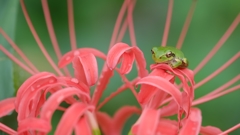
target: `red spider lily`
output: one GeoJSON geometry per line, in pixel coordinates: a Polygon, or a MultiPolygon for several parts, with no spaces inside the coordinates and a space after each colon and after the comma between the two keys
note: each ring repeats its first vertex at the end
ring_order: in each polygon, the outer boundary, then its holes
{"type": "MultiPolygon", "coordinates": [[[[64,55],[60,52],[52,24],[47,2],[47,0],[42,0],[44,14],[51,40],[59,60],[57,67],[43,45],[35,30],[26,10],[23,0],[20,0],[23,11],[28,24],[40,48],[51,65],[56,71],[57,75],[47,72],[41,72],[35,67],[1,28],[0,32],[28,65],[25,65],[0,45],[0,50],[4,53],[25,70],[32,74],[21,86],[18,90],[16,97],[10,98],[0,101],[0,117],[5,116],[14,110],[18,113],[18,130],[13,130],[0,122],[0,130],[10,134],[48,134],[52,129],[51,120],[55,111],[59,110],[64,112],[60,120],[54,133],[57,135],[68,135],[73,133],[81,135],[97,135],[103,133],[107,135],[120,135],[124,125],[128,118],[134,114],[138,114],[139,118],[131,128],[129,134],[134,135],[154,135],[161,134],[174,135],[178,134],[183,135],[190,135],[205,134],[209,135],[226,134],[240,127],[240,123],[224,132],[218,128],[211,126],[203,127],[201,110],[194,106],[207,101],[239,89],[239,85],[227,90],[224,90],[233,83],[239,80],[239,75],[220,88],[215,90],[199,99],[194,100],[194,91],[200,86],[213,77],[239,58],[240,54],[238,53],[224,65],[204,80],[195,85],[194,76],[213,55],[224,42],[240,22],[240,13],[230,27],[213,50],[199,65],[194,71],[187,69],[173,69],[166,64],[151,64],[151,73],[148,73],[145,58],[143,53],[136,45],[132,16],[135,0],[125,0],[119,14],[110,44],[110,49],[107,55],[93,48],[81,48],[77,49],[74,27],[72,0],[68,0],[69,25],[70,35],[70,39],[72,50],[64,55]],[[99,111],[102,106],[112,98],[127,88],[131,90],[141,107],[142,108],[126,105],[119,109],[112,118],[106,113],[99,111]],[[120,75],[123,81],[123,85],[98,105],[99,100],[113,75],[114,70],[120,75]],[[131,72],[134,61],[137,63],[138,75],[133,81],[129,81],[125,75],[131,72]],[[118,41],[121,41],[128,25],[132,46],[118,41]],[[96,57],[103,59],[105,63],[100,76],[98,76],[98,65],[96,57]],[[66,66],[71,63],[74,70],[74,77],[72,77],[66,66]],[[166,117],[176,115],[178,120],[171,120],[166,117]],[[66,108],[61,106],[61,102],[65,102],[70,106],[66,108]],[[90,94],[90,89],[96,85],[93,95],[90,94]],[[181,84],[175,84],[175,78],[179,78],[181,84]],[[139,84],[141,87],[139,93],[135,89],[139,84]],[[124,21],[122,28],[120,30],[120,23],[124,21]],[[127,11],[126,19],[122,18],[127,11]],[[63,74],[59,68],[63,68],[64,72],[63,74]]],[[[177,48],[181,48],[185,36],[196,4],[194,0],[179,40],[177,44],[177,48]]],[[[169,0],[169,9],[162,44],[165,47],[170,24],[173,1],[169,0]]]]}

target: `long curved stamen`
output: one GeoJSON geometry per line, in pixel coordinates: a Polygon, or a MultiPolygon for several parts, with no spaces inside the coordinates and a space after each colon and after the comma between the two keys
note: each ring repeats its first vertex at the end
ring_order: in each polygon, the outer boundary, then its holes
{"type": "Polygon", "coordinates": [[[35,75],[35,72],[20,61],[14,56],[9,52],[0,44],[0,51],[1,49],[4,54],[5,54],[12,60],[21,67],[29,73],[33,75],[34,73],[35,75]]]}
{"type": "Polygon", "coordinates": [[[212,96],[219,93],[227,88],[239,80],[240,80],[240,75],[238,75],[223,85],[209,93],[200,98],[195,100],[195,102],[198,102],[198,100],[202,100],[200,99],[207,97],[212,96]]]}
{"type": "Polygon", "coordinates": [[[69,29],[70,38],[71,46],[72,50],[76,50],[77,48],[76,38],[74,25],[74,21],[73,6],[73,2],[72,0],[68,0],[68,15],[69,29]]]}
{"type": "Polygon", "coordinates": [[[35,30],[33,25],[28,14],[23,0],[20,0],[20,2],[25,18],[32,33],[37,43],[45,57],[53,68],[57,73],[58,74],[61,76],[63,76],[62,72],[60,70],[53,61],[52,59],[46,50],[38,35],[37,34],[36,30],[35,30]]]}
{"type": "Polygon", "coordinates": [[[137,93],[134,88],[132,84],[132,82],[131,82],[127,79],[125,75],[121,75],[120,70],[117,69],[118,72],[121,77],[122,80],[130,90],[131,90],[137,100],[137,93]]]}
{"type": "MultiPolygon", "coordinates": [[[[120,30],[119,34],[117,38],[116,43],[121,42],[121,41],[123,38],[128,26],[128,19],[125,19],[120,30]]],[[[133,6],[134,9],[136,2],[136,1],[132,3],[133,4],[128,6],[129,9],[129,6],[133,6]]]]}
{"type": "Polygon", "coordinates": [[[166,24],[164,30],[164,32],[162,40],[162,44],[160,45],[165,46],[166,46],[167,41],[170,27],[171,20],[172,16],[173,6],[174,1],[173,0],[169,0],[168,12],[167,13],[166,24]]]}
{"type": "Polygon", "coordinates": [[[52,20],[50,14],[50,12],[48,6],[47,0],[42,0],[42,6],[44,13],[44,15],[47,26],[50,38],[56,54],[59,60],[62,56],[58,43],[58,42],[56,38],[56,37],[53,27],[52,20]]]}
{"type": "Polygon", "coordinates": [[[204,96],[211,96],[220,92],[224,90],[225,89],[239,80],[240,80],[240,75],[238,75],[231,80],[223,85],[219,88],[215,90],[214,90],[206,95],[204,96]]]}
{"type": "Polygon", "coordinates": [[[214,47],[209,53],[196,67],[193,71],[194,71],[194,74],[197,74],[203,67],[215,54],[221,47],[226,41],[232,33],[236,28],[240,22],[240,12],[238,15],[230,26],[225,33],[214,47]]]}
{"type": "Polygon", "coordinates": [[[193,102],[192,104],[193,106],[206,102],[214,99],[222,96],[235,91],[239,89],[240,89],[240,85],[236,85],[238,86],[235,86],[224,91],[220,93],[210,96],[205,97],[193,102]]]}
{"type": "MultiPolygon", "coordinates": [[[[126,83],[124,84],[117,89],[117,90],[113,92],[100,103],[97,108],[98,110],[102,107],[109,101],[116,96],[127,89],[128,87],[126,83]]],[[[138,81],[138,78],[136,78],[130,82],[132,86],[133,85],[138,81]]]]}
{"type": "Polygon", "coordinates": [[[121,42],[127,29],[128,25],[127,19],[125,19],[121,28],[119,34],[117,38],[116,43],[121,42]]]}
{"type": "Polygon", "coordinates": [[[26,63],[33,71],[33,72],[38,73],[39,71],[31,62],[21,50],[11,39],[5,32],[2,28],[0,28],[0,32],[9,43],[12,47],[19,55],[26,63]]]}
{"type": "Polygon", "coordinates": [[[183,42],[187,33],[188,29],[190,25],[190,23],[192,19],[194,11],[196,6],[197,0],[193,0],[189,11],[185,22],[181,33],[179,39],[177,43],[176,48],[181,49],[183,42]]]}
{"type": "Polygon", "coordinates": [[[196,89],[201,86],[207,82],[220,73],[229,66],[240,57],[240,52],[239,52],[236,54],[229,60],[214,72],[207,77],[202,80],[198,83],[196,84],[194,88],[196,89]]]}
{"type": "Polygon", "coordinates": [[[225,135],[239,128],[240,128],[240,123],[236,125],[225,131],[218,135],[225,135]]]}
{"type": "Polygon", "coordinates": [[[130,38],[132,46],[137,46],[135,35],[133,21],[132,17],[133,18],[132,16],[133,12],[133,10],[136,0],[132,0],[132,3],[131,1],[128,8],[127,19],[129,28],[130,38]]]}
{"type": "Polygon", "coordinates": [[[0,124],[0,131],[2,131],[9,134],[14,135],[18,133],[14,130],[1,123],[0,124]]]}
{"type": "MultiPolygon", "coordinates": [[[[57,41],[53,26],[52,21],[50,14],[49,8],[47,7],[49,7],[47,1],[48,0],[42,0],[42,5],[44,13],[44,15],[47,26],[50,38],[55,52],[57,56],[58,60],[60,60],[62,56],[58,43],[58,41],[57,41]]],[[[70,76],[70,73],[67,68],[63,68],[64,71],[67,76],[70,76]]]]}
{"type": "Polygon", "coordinates": [[[122,6],[122,8],[121,8],[116,21],[113,32],[109,47],[110,48],[115,44],[117,37],[118,32],[120,28],[121,21],[123,20],[124,12],[125,14],[128,4],[128,0],[125,0],[122,6]]]}

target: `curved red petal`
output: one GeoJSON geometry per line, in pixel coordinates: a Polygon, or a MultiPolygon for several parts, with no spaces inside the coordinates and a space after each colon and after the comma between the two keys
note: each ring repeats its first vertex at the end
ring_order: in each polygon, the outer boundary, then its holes
{"type": "Polygon", "coordinates": [[[42,119],[36,118],[28,118],[26,119],[25,119],[19,122],[18,125],[18,134],[19,134],[26,131],[35,131],[47,133],[51,130],[51,123],[42,119]]]}
{"type": "Polygon", "coordinates": [[[92,104],[96,106],[97,106],[98,102],[100,99],[104,90],[106,89],[107,85],[109,82],[114,73],[111,69],[110,71],[109,68],[105,65],[104,65],[101,75],[99,78],[99,80],[95,89],[94,92],[92,100],[92,104]]]}
{"type": "Polygon", "coordinates": [[[84,71],[83,66],[79,59],[81,58],[78,57],[76,57],[74,58],[72,64],[73,62],[74,76],[81,82],[82,82],[87,85],[87,82],[84,71]]]}
{"type": "MultiPolygon", "coordinates": [[[[120,59],[124,53],[132,49],[133,48],[128,45],[124,43],[118,43],[114,45],[109,51],[107,56],[107,60],[106,61],[108,66],[111,70],[115,68],[117,65],[120,59]]],[[[128,53],[130,53],[129,51],[128,53]]]]}
{"type": "Polygon", "coordinates": [[[99,57],[105,60],[106,59],[106,55],[100,51],[96,49],[92,48],[80,48],[80,49],[72,51],[69,52],[64,55],[60,60],[58,64],[59,67],[61,68],[67,65],[73,61],[74,57],[75,57],[87,54],[92,54],[97,57],[99,57]]]}
{"type": "Polygon", "coordinates": [[[148,102],[152,104],[150,104],[151,107],[156,109],[160,107],[163,101],[169,96],[168,93],[164,92],[165,91],[158,90],[153,97],[151,101],[152,102],[148,102]]]}
{"type": "Polygon", "coordinates": [[[30,93],[31,92],[27,93],[22,98],[19,103],[18,109],[18,113],[17,120],[20,121],[26,118],[31,116],[34,117],[36,112],[37,112],[38,109],[36,109],[38,106],[38,102],[41,97],[42,92],[32,92],[30,93]]]}
{"type": "Polygon", "coordinates": [[[191,82],[194,82],[193,74],[190,73],[190,70],[182,69],[172,69],[169,65],[165,64],[152,64],[151,67],[151,69],[153,69],[157,68],[166,70],[171,72],[178,77],[181,81],[183,85],[183,88],[184,92],[182,94],[182,100],[183,98],[182,106],[186,114],[186,119],[188,116],[191,105],[191,103],[193,99],[194,93],[193,85],[195,84],[191,82]],[[192,85],[193,86],[189,86],[187,82],[189,80],[192,85]],[[185,79],[185,76],[184,75],[188,75],[185,79]]]}
{"type": "Polygon", "coordinates": [[[102,58],[100,59],[106,60],[106,55],[102,52],[94,48],[81,48],[79,49],[80,53],[80,54],[89,53],[90,53],[97,57],[102,58]]]}
{"type": "Polygon", "coordinates": [[[161,116],[164,117],[173,115],[177,113],[178,113],[178,107],[177,103],[173,100],[172,99],[168,105],[162,107],[161,110],[161,116]]]}
{"type": "Polygon", "coordinates": [[[10,112],[14,110],[15,106],[14,101],[15,103],[15,97],[11,97],[13,98],[8,98],[1,101],[0,102],[0,118],[4,116],[9,114],[10,112]]]}
{"type": "Polygon", "coordinates": [[[136,113],[140,113],[140,109],[136,108],[138,107],[130,106],[125,106],[123,107],[116,112],[118,113],[115,114],[113,119],[109,118],[111,117],[105,113],[99,112],[96,113],[97,118],[99,123],[102,130],[105,135],[111,135],[115,134],[116,135],[120,135],[121,133],[122,127],[123,129],[124,124],[129,117],[133,114],[136,113]]]}
{"type": "Polygon", "coordinates": [[[75,87],[79,89],[79,90],[83,90],[81,91],[88,93],[86,94],[90,94],[90,91],[88,86],[84,83],[75,78],[64,77],[60,77],[59,76],[58,81],[61,85],[71,87],[75,87]]]}
{"type": "Polygon", "coordinates": [[[166,71],[166,70],[156,68],[154,69],[152,70],[154,71],[150,71],[152,72],[148,75],[152,76],[160,76],[166,79],[167,80],[169,80],[172,84],[171,80],[174,79],[175,76],[167,72],[166,71]]]}
{"type": "Polygon", "coordinates": [[[81,64],[82,64],[86,79],[88,85],[90,86],[94,85],[97,81],[98,77],[98,67],[96,59],[94,55],[92,54],[87,54],[85,55],[80,57],[81,64]]]}
{"type": "MultiPolygon", "coordinates": [[[[16,102],[16,109],[18,109],[18,118],[17,116],[18,121],[22,120],[27,117],[33,117],[37,116],[41,107],[41,106],[45,100],[45,99],[43,96],[50,90],[56,89],[57,86],[59,90],[61,84],[60,84],[55,76],[51,76],[47,78],[40,78],[32,84],[32,86],[26,90],[25,91],[21,98],[17,97],[17,98],[22,99],[18,101],[20,102],[16,102]],[[42,90],[46,90],[44,92],[45,94],[42,93],[42,90]]],[[[76,101],[76,100],[72,98],[70,99],[69,97],[68,101],[76,101]]],[[[33,79],[32,81],[34,81],[33,79]]]]}
{"type": "Polygon", "coordinates": [[[131,47],[128,45],[124,43],[117,43],[110,49],[108,54],[107,57],[107,64],[108,66],[111,70],[114,69],[117,65],[120,59],[123,58],[122,64],[121,68],[124,68],[120,70],[122,71],[121,73],[125,74],[129,73],[132,68],[132,66],[134,59],[136,59],[138,71],[139,76],[142,77],[146,76],[148,73],[148,71],[146,69],[146,62],[143,54],[141,50],[137,47],[131,47]],[[128,56],[128,58],[125,57],[128,56]],[[126,55],[127,54],[129,55],[126,55]],[[124,56],[125,55],[127,56],[124,56]]]}
{"type": "Polygon", "coordinates": [[[46,97],[46,93],[42,93],[40,97],[39,98],[38,102],[35,109],[35,117],[39,115],[42,105],[45,103],[47,95],[46,97]]]}
{"type": "Polygon", "coordinates": [[[156,134],[165,135],[177,135],[178,131],[178,127],[176,122],[174,121],[169,120],[161,119],[159,123],[158,122],[158,126],[157,129],[156,134]]]}
{"type": "Polygon", "coordinates": [[[92,131],[88,123],[88,119],[86,117],[82,117],[75,126],[75,134],[78,135],[92,135],[92,131]]]}
{"type": "Polygon", "coordinates": [[[125,123],[129,117],[135,113],[140,113],[141,111],[141,110],[134,106],[125,106],[121,108],[120,108],[114,116],[113,121],[114,121],[115,133],[117,133],[121,134],[122,128],[123,128],[125,123]]]}
{"type": "MultiPolygon", "coordinates": [[[[168,95],[166,92],[162,91],[157,91],[154,96],[151,100],[151,107],[155,108],[159,108],[159,107],[162,103],[164,100],[168,95]]],[[[166,72],[166,70],[159,69],[155,69],[148,75],[155,76],[160,76],[166,79],[167,80],[169,80],[169,82],[174,83],[175,78],[174,75],[170,74],[171,73],[166,72]]]]}
{"type": "Polygon", "coordinates": [[[123,53],[122,58],[122,63],[120,69],[120,73],[123,74],[128,74],[131,70],[133,65],[134,59],[134,54],[132,53],[125,53],[127,52],[123,53]]]}
{"type": "Polygon", "coordinates": [[[58,63],[58,67],[63,68],[64,67],[73,61],[74,58],[79,55],[79,52],[76,50],[77,51],[73,50],[75,51],[71,51],[63,55],[61,59],[60,59],[58,63]]]}
{"type": "Polygon", "coordinates": [[[142,113],[139,119],[135,125],[133,126],[138,126],[138,127],[137,131],[135,128],[135,134],[140,135],[152,135],[156,133],[158,122],[159,124],[160,112],[161,111],[147,108],[145,108],[142,113]]]}
{"type": "MultiPolygon", "coordinates": [[[[49,82],[49,78],[45,79],[47,80],[42,80],[38,81],[41,82],[37,85],[37,89],[33,89],[36,87],[31,87],[31,90],[26,91],[22,98],[21,99],[17,104],[18,112],[18,121],[19,121],[27,117],[34,117],[38,115],[41,107],[45,101],[46,94],[49,92],[55,92],[61,89],[61,83],[55,80],[56,78],[55,79],[54,77],[54,81],[50,81],[52,80],[51,78],[49,82]],[[53,83],[51,82],[55,82],[53,83]]],[[[69,97],[65,100],[69,103],[73,103],[77,101],[73,98],[73,97],[69,97]]],[[[81,99],[86,99],[86,98],[81,96],[80,100],[81,99]]]]}
{"type": "Polygon", "coordinates": [[[191,84],[191,86],[194,86],[195,85],[194,76],[194,72],[191,70],[187,68],[183,68],[185,69],[175,69],[177,70],[183,74],[185,76],[186,76],[191,84]]]}
{"type": "MultiPolygon", "coordinates": [[[[43,91],[40,89],[33,91],[28,92],[24,94],[24,96],[20,101],[18,108],[19,108],[18,112],[18,116],[17,117],[18,121],[20,121],[26,118],[30,117],[34,117],[38,116],[40,110],[42,106],[46,100],[47,95],[46,95],[49,91],[56,90],[56,91],[62,88],[59,86],[58,85],[60,84],[56,84],[53,86],[49,86],[48,88],[44,89],[46,91],[43,91]]],[[[75,100],[73,97],[69,97],[65,99],[70,103],[72,103],[76,102],[76,98],[75,100]]],[[[85,97],[84,98],[85,100],[85,97]]]]}
{"type": "Polygon", "coordinates": [[[72,134],[74,128],[77,124],[80,119],[80,118],[84,113],[85,112],[90,109],[94,109],[93,106],[90,106],[79,102],[75,102],[77,103],[72,104],[65,112],[62,117],[55,131],[55,134],[58,135],[62,134],[65,135],[71,135],[71,132],[72,134]]]}
{"type": "Polygon", "coordinates": [[[114,126],[113,122],[111,118],[108,114],[101,112],[96,112],[96,114],[97,120],[100,126],[102,131],[104,134],[105,135],[111,135],[114,131],[114,126]]]}
{"type": "Polygon", "coordinates": [[[77,95],[79,98],[81,94],[83,96],[87,99],[90,100],[90,96],[85,93],[81,91],[80,90],[73,87],[68,87],[70,88],[65,88],[58,91],[51,95],[48,99],[44,104],[40,113],[40,117],[45,120],[50,121],[52,116],[54,112],[58,107],[61,102],[66,98],[71,96],[76,95],[77,95]]]}
{"type": "Polygon", "coordinates": [[[144,106],[148,105],[149,101],[151,101],[153,97],[157,92],[159,89],[156,88],[156,87],[148,85],[143,84],[142,83],[141,88],[138,94],[137,99],[140,104],[144,107],[144,106]]]}
{"type": "MultiPolygon", "coordinates": [[[[161,102],[166,96],[165,92],[163,91],[158,91],[158,89],[156,89],[156,88],[152,86],[146,85],[143,84],[141,87],[140,92],[138,94],[138,102],[143,106],[147,105],[149,102],[150,100],[151,102],[151,106],[155,108],[156,107],[158,107],[161,103],[161,102]],[[154,103],[153,101],[154,99],[154,103]]],[[[148,75],[151,76],[160,76],[164,78],[169,81],[174,80],[174,76],[168,73],[164,70],[160,69],[155,69],[148,75]]]]}
{"type": "MultiPolygon", "coordinates": [[[[75,80],[65,79],[67,78],[63,79],[65,77],[57,78],[57,81],[55,77],[51,77],[47,78],[44,78],[35,82],[30,88],[29,90],[25,91],[24,95],[22,96],[20,101],[16,103],[16,107],[18,108],[18,120],[21,120],[25,118],[26,117],[33,116],[31,117],[37,116],[41,107],[45,101],[46,94],[49,92],[55,92],[62,88],[60,87],[62,86],[69,86],[69,84],[76,84],[74,85],[77,89],[78,87],[80,91],[88,91],[87,95],[88,93],[89,95],[89,90],[85,90],[88,89],[87,86],[86,86],[81,83],[78,84],[78,85],[73,82],[75,80]],[[44,90],[44,94],[43,95],[42,90],[44,90]]],[[[77,101],[72,97],[70,97],[65,100],[69,103],[73,103],[77,101]]],[[[82,99],[85,101],[89,100],[90,99],[85,99],[84,95],[83,97],[82,95],[80,99],[82,99]]]]}
{"type": "Polygon", "coordinates": [[[73,66],[75,74],[75,76],[78,80],[83,82],[90,86],[94,85],[97,81],[98,77],[98,68],[96,59],[94,55],[89,53],[81,56],[75,57],[73,61],[73,66]]]}
{"type": "Polygon", "coordinates": [[[182,129],[180,131],[179,135],[198,135],[200,130],[201,126],[202,119],[201,112],[199,109],[195,108],[191,108],[189,116],[186,120],[184,124],[183,125],[182,129]]]}
{"type": "Polygon", "coordinates": [[[191,105],[194,98],[194,87],[195,83],[194,79],[194,75],[193,71],[186,68],[182,69],[175,69],[175,71],[180,72],[178,73],[182,74],[187,78],[191,85],[191,87],[189,87],[187,83],[183,82],[183,87],[185,92],[187,92],[185,96],[190,99],[188,100],[190,101],[184,100],[186,101],[182,103],[190,102],[188,103],[189,107],[191,105]]]}
{"type": "Polygon", "coordinates": [[[152,86],[153,86],[170,94],[176,102],[180,108],[182,102],[181,93],[176,87],[164,78],[157,76],[148,76],[146,77],[145,77],[139,80],[136,84],[137,85],[142,84],[146,84],[152,86]]]}
{"type": "Polygon", "coordinates": [[[137,64],[138,73],[141,78],[146,76],[148,75],[148,71],[146,69],[146,62],[143,52],[137,47],[133,47],[132,50],[135,56],[135,57],[137,64]]]}
{"type": "Polygon", "coordinates": [[[187,81],[184,76],[179,70],[182,70],[180,69],[174,69],[169,66],[170,65],[164,64],[153,64],[155,65],[151,65],[151,69],[153,69],[157,68],[166,70],[171,72],[175,75],[180,79],[184,86],[184,88],[183,86],[185,92],[189,95],[193,92],[190,88],[187,83],[187,81]]]}
{"type": "Polygon", "coordinates": [[[16,110],[18,113],[18,108],[20,101],[23,97],[26,92],[29,92],[41,89],[43,87],[45,87],[45,85],[51,85],[57,82],[57,79],[55,75],[51,73],[45,72],[41,72],[39,73],[34,75],[29,78],[22,84],[18,90],[15,103],[16,103],[16,110]]]}

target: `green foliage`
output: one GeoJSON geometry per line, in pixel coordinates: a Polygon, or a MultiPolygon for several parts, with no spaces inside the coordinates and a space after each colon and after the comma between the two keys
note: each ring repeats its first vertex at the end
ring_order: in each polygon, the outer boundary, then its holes
{"type": "MultiPolygon", "coordinates": [[[[12,97],[14,93],[14,88],[13,83],[14,85],[13,78],[13,69],[12,62],[5,54],[0,51],[0,95],[0,100],[4,99],[8,97],[12,97]]],[[[17,11],[18,4],[19,2],[15,0],[0,0],[0,27],[4,29],[11,38],[14,39],[15,32],[15,28],[17,11]]],[[[2,35],[0,35],[0,44],[4,46],[8,51],[12,52],[12,49],[5,39],[4,39],[2,35]]]]}

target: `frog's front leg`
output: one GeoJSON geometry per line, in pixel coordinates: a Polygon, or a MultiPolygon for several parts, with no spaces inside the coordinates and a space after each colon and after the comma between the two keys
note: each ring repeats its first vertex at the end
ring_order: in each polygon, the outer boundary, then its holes
{"type": "Polygon", "coordinates": [[[181,64],[180,68],[187,68],[188,66],[188,60],[185,58],[183,58],[182,61],[182,66],[181,64]]]}
{"type": "Polygon", "coordinates": [[[182,60],[177,58],[175,58],[171,60],[170,63],[169,63],[172,68],[176,68],[181,67],[182,63],[182,60]]]}

